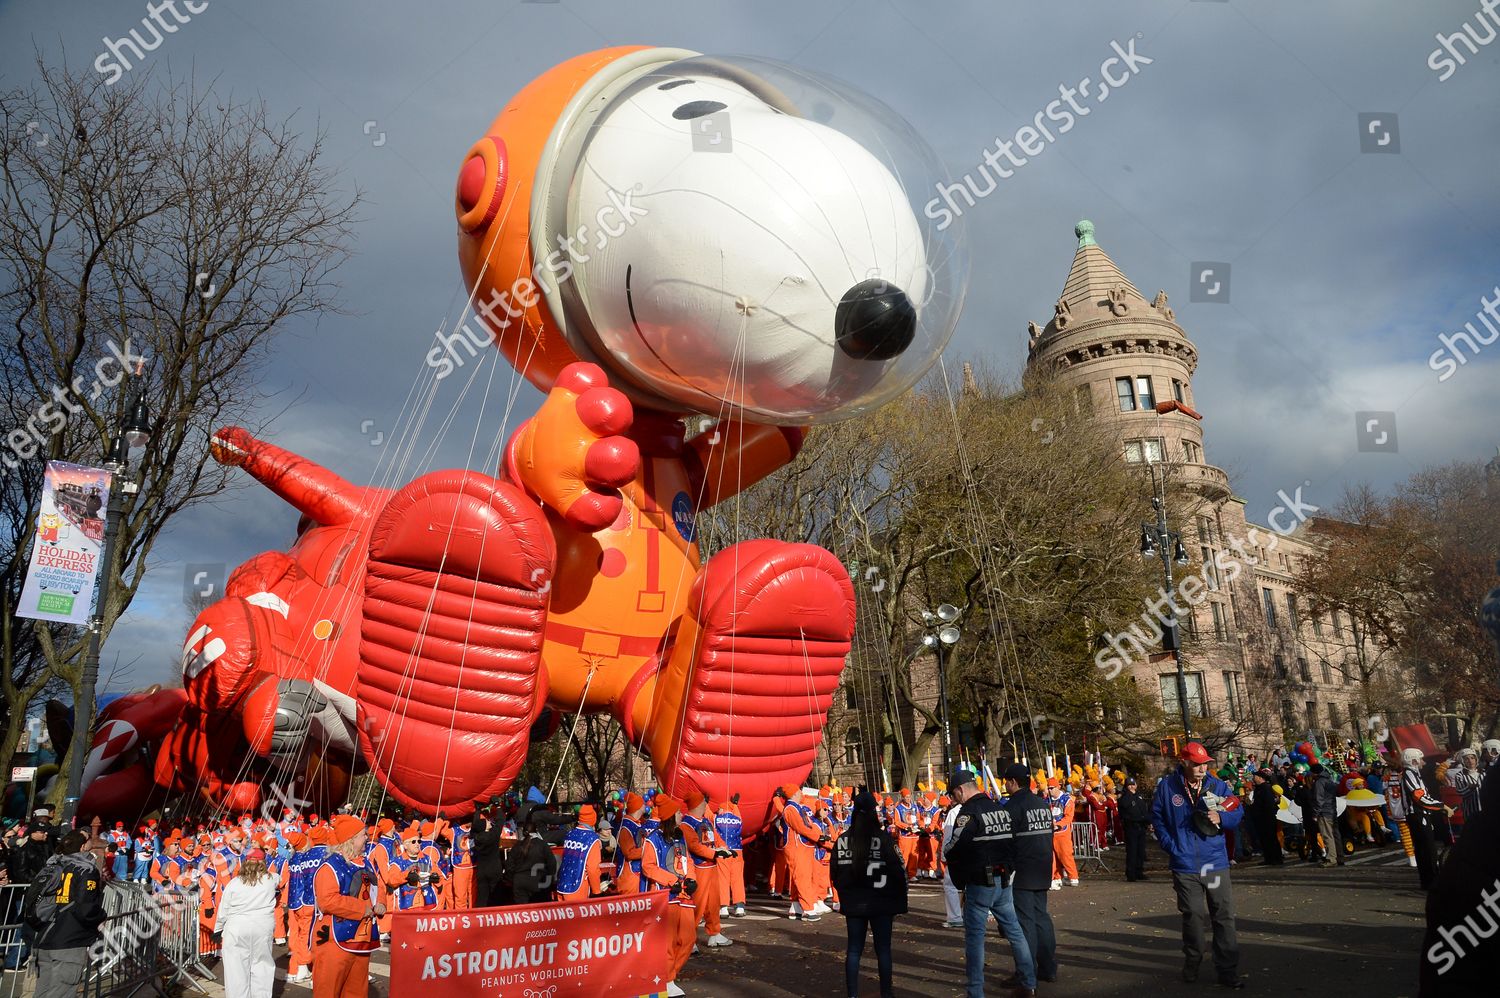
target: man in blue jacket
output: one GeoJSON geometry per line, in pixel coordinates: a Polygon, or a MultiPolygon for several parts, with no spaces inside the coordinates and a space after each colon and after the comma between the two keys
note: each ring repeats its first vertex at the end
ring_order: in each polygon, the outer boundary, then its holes
{"type": "Polygon", "coordinates": [[[1206,923],[1212,922],[1214,962],[1219,985],[1236,990],[1246,986],[1238,971],[1239,958],[1228,857],[1223,832],[1238,827],[1244,813],[1228,784],[1207,773],[1212,759],[1200,742],[1188,742],[1182,750],[1178,769],[1159,781],[1152,804],[1153,828],[1160,844],[1170,857],[1170,868],[1182,925],[1184,955],[1183,980],[1196,982],[1203,954],[1206,923]]]}

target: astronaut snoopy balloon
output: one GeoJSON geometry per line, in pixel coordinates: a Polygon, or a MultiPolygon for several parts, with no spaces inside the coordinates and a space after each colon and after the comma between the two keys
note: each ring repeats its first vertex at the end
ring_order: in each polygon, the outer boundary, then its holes
{"type": "MultiPolygon", "coordinates": [[[[460,262],[486,350],[498,348],[547,398],[508,441],[498,479],[477,471],[433,472],[386,496],[369,516],[367,558],[348,583],[363,599],[347,622],[361,637],[346,692],[356,707],[360,755],[397,797],[425,810],[461,811],[515,779],[540,712],[610,711],[650,758],[660,785],[670,794],[696,787],[718,800],[740,792],[747,826],[763,818],[776,786],[807,776],[854,631],[855,595],[842,565],[821,547],[761,539],[737,542],[700,565],[693,518],[793,460],[808,424],[866,413],[912,385],[935,361],[953,330],[965,282],[959,234],[922,224],[911,206],[943,179],[930,154],[892,111],[841,86],[781,64],[650,48],[605,50],[574,58],[537,78],[508,104],[462,162],[455,196],[460,262]],[[708,415],[708,429],[687,438],[685,416],[708,415]]],[[[284,453],[240,434],[235,459],[264,480],[284,453]]],[[[449,337],[427,356],[444,376],[477,355],[449,337]]],[[[265,660],[257,668],[284,679],[307,672],[265,660]]]]}

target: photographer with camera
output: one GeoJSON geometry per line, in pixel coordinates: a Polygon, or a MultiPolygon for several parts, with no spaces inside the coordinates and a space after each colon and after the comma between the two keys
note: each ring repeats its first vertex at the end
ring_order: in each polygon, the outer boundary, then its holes
{"type": "Polygon", "coordinates": [[[950,840],[945,843],[945,856],[953,884],[964,891],[965,960],[969,998],[984,998],[984,945],[988,920],[992,914],[1010,943],[1017,968],[1016,983],[1010,994],[1020,996],[1035,995],[1036,966],[1016,913],[1011,887],[1016,867],[1016,849],[1011,811],[980,789],[975,774],[966,770],[957,770],[949,780],[950,794],[961,804],[950,840]]]}

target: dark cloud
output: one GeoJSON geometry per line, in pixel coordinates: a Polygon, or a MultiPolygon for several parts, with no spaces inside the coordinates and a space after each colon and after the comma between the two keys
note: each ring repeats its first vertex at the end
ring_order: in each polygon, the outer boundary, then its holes
{"type": "MultiPolygon", "coordinates": [[[[995,138],[1013,135],[1066,86],[1093,75],[1118,41],[1154,61],[965,216],[974,270],[967,307],[951,351],[1015,374],[1024,361],[1026,320],[1047,317],[1073,254],[1073,221],[1092,218],[1100,244],[1146,294],[1163,287],[1203,357],[1194,382],[1211,459],[1231,470],[1253,518],[1275,505],[1275,491],[1308,482],[1313,501],[1331,506],[1346,484],[1365,479],[1385,487],[1424,464],[1482,457],[1493,447],[1498,346],[1441,383],[1426,364],[1440,333],[1460,329],[1500,280],[1495,173],[1499,42],[1474,55],[1444,83],[1427,64],[1437,33],[1450,34],[1477,16],[1477,2],[1150,2],[1039,4],[860,2],[457,3],[434,6],[212,1],[144,60],[152,73],[193,74],[238,97],[258,95],[308,129],[327,128],[332,158],[369,195],[354,258],[341,275],[352,314],[289,328],[266,378],[282,399],[300,399],[264,432],[359,482],[456,463],[488,468],[503,437],[537,400],[524,386],[503,421],[513,377],[505,365],[471,366],[447,381],[409,459],[395,469],[389,441],[418,420],[401,414],[435,329],[458,318],[463,301],[454,254],[452,184],[461,156],[508,96],[550,65],[588,48],[640,42],[761,55],[817,68],[875,95],[912,122],[956,176],[975,168],[995,138]],[[1362,455],[1355,449],[1355,410],[1396,411],[1402,452],[1362,455]],[[1226,260],[1234,270],[1228,305],[1189,302],[1189,263],[1226,260]],[[1360,153],[1358,113],[1393,112],[1399,117],[1400,154],[1360,153]]],[[[239,559],[289,540],[295,515],[257,487],[180,520],[115,641],[144,649],[139,679],[180,648],[182,563],[239,559]]],[[[6,7],[0,13],[0,52],[10,86],[31,75],[31,46],[84,67],[145,15],[145,1],[6,7]]]]}

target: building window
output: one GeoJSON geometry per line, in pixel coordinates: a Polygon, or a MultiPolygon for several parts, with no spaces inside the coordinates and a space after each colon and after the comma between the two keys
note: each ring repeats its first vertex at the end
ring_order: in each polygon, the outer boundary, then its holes
{"type": "Polygon", "coordinates": [[[1323,682],[1331,684],[1333,680],[1331,667],[1327,659],[1320,659],[1320,669],[1323,682]]]}
{"type": "Polygon", "coordinates": [[[1292,700],[1280,700],[1280,708],[1284,727],[1289,728],[1296,728],[1296,719],[1293,710],[1292,700]]]}
{"type": "Polygon", "coordinates": [[[1227,634],[1223,609],[1222,605],[1216,602],[1210,604],[1214,627],[1215,638],[1221,641],[1226,640],[1227,634]]]}
{"type": "Polygon", "coordinates": [[[1237,695],[1234,672],[1229,671],[1222,672],[1225,701],[1229,719],[1235,721],[1239,720],[1239,703],[1237,695]]]}
{"type": "Polygon", "coordinates": [[[1298,656],[1298,662],[1300,678],[1304,682],[1312,682],[1312,676],[1308,660],[1304,657],[1298,656]]]}
{"type": "Polygon", "coordinates": [[[1309,729],[1316,729],[1319,725],[1317,705],[1316,701],[1306,701],[1306,711],[1307,725],[1309,729]]]}
{"type": "Polygon", "coordinates": [[[1291,630],[1294,635],[1298,633],[1300,625],[1296,595],[1290,592],[1286,594],[1286,602],[1288,614],[1288,623],[1291,630]]]}
{"type": "MultiPolygon", "coordinates": [[[[1188,710],[1191,717],[1205,717],[1202,682],[1202,674],[1195,672],[1184,673],[1184,685],[1186,689],[1188,710]]],[[[1159,676],[1159,681],[1164,711],[1171,717],[1180,716],[1177,680],[1176,674],[1159,676]]]]}
{"type": "Polygon", "coordinates": [[[1283,572],[1290,572],[1290,565],[1288,557],[1285,553],[1280,553],[1278,557],[1280,566],[1283,572]]]}
{"type": "Polygon", "coordinates": [[[1136,403],[1131,379],[1127,377],[1116,378],[1116,384],[1120,410],[1124,412],[1136,411],[1136,403]]]}
{"type": "Polygon", "coordinates": [[[1331,617],[1334,635],[1342,638],[1343,632],[1339,611],[1336,609],[1331,612],[1331,617]]]}
{"type": "Polygon", "coordinates": [[[1219,584],[1217,569],[1213,559],[1212,553],[1208,547],[1201,547],[1201,551],[1204,574],[1210,590],[1218,590],[1219,584]]]}
{"type": "Polygon", "coordinates": [[[1094,403],[1090,384],[1079,385],[1075,390],[1075,405],[1078,412],[1084,415],[1092,415],[1094,411],[1094,403]]]}
{"type": "Polygon", "coordinates": [[[1197,444],[1191,441],[1183,441],[1184,454],[1187,461],[1191,463],[1202,463],[1202,454],[1201,450],[1197,444]]]}
{"type": "Polygon", "coordinates": [[[844,739],[844,763],[849,766],[863,766],[863,748],[860,729],[856,726],[848,729],[844,739]]]}
{"type": "Polygon", "coordinates": [[[1148,463],[1158,463],[1162,461],[1163,450],[1161,438],[1151,438],[1137,441],[1127,441],[1124,446],[1125,458],[1128,463],[1139,463],[1144,460],[1148,463]]]}
{"type": "Polygon", "coordinates": [[[853,710],[857,709],[858,705],[856,693],[852,685],[845,687],[845,703],[846,709],[853,710]]]}
{"type": "Polygon", "coordinates": [[[1275,679],[1287,679],[1287,673],[1283,654],[1277,653],[1273,655],[1273,667],[1275,679]]]}
{"type": "Polygon", "coordinates": [[[1186,613],[1179,619],[1179,623],[1182,627],[1187,637],[1195,641],[1198,639],[1199,635],[1196,623],[1196,616],[1190,605],[1186,613]]]}
{"type": "Polygon", "coordinates": [[[1331,701],[1326,704],[1329,728],[1339,729],[1342,725],[1338,704],[1331,701]]]}
{"type": "Polygon", "coordinates": [[[1186,403],[1185,392],[1185,386],[1183,382],[1176,379],[1172,379],[1173,395],[1176,401],[1180,403],[1186,403]]]}
{"type": "Polygon", "coordinates": [[[1319,608],[1314,604],[1310,609],[1313,631],[1315,636],[1321,638],[1324,636],[1324,630],[1319,608]]]}
{"type": "Polygon", "coordinates": [[[1138,399],[1140,410],[1154,410],[1155,402],[1150,376],[1137,376],[1135,380],[1138,399]]]}
{"type": "Polygon", "coordinates": [[[1214,540],[1212,526],[1212,520],[1206,516],[1198,516],[1196,519],[1197,525],[1197,529],[1200,542],[1204,544],[1212,544],[1214,540]]]}
{"type": "Polygon", "coordinates": [[[1277,622],[1275,605],[1273,593],[1270,588],[1263,587],[1262,591],[1263,595],[1265,618],[1267,626],[1273,629],[1277,628],[1277,622]]]}

